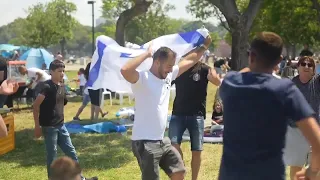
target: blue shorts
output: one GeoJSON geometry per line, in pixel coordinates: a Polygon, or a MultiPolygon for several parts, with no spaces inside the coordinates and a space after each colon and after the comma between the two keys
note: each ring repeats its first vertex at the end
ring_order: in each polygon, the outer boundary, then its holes
{"type": "Polygon", "coordinates": [[[171,141],[172,144],[181,144],[182,140],[182,137],[186,129],[188,129],[190,135],[191,147],[191,151],[201,151],[203,150],[203,146],[204,126],[204,117],[202,116],[180,116],[172,115],[171,118],[169,126],[169,137],[171,141]]]}

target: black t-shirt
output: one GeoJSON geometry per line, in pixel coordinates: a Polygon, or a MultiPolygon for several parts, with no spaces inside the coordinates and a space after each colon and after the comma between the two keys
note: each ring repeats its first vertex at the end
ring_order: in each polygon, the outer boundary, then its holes
{"type": "Polygon", "coordinates": [[[63,84],[59,85],[55,84],[52,80],[49,80],[42,83],[40,93],[42,94],[46,97],[45,98],[42,103],[41,102],[40,109],[39,120],[40,126],[56,126],[60,125],[64,123],[64,107],[67,103],[67,101],[65,91],[65,87],[63,84]]]}
{"type": "Polygon", "coordinates": [[[308,103],[303,95],[290,79],[278,79],[270,74],[265,74],[249,72],[247,73],[229,72],[225,77],[220,87],[219,91],[223,104],[223,119],[224,127],[223,142],[224,144],[219,179],[224,180],[285,180],[285,166],[283,160],[283,149],[285,145],[285,139],[287,128],[287,120],[291,119],[295,122],[315,115],[315,113],[308,103]]]}
{"type": "Polygon", "coordinates": [[[174,83],[176,87],[176,95],[173,106],[173,110],[172,114],[180,116],[191,116],[195,115],[200,116],[206,116],[206,100],[207,92],[208,78],[207,80],[208,71],[210,67],[202,63],[200,68],[196,71],[193,70],[198,67],[196,65],[180,75],[175,81],[171,82],[174,83]]]}
{"type": "Polygon", "coordinates": [[[223,114],[223,112],[218,112],[220,113],[213,111],[212,116],[212,118],[210,119],[214,120],[218,120],[222,118],[223,114]]]}
{"type": "Polygon", "coordinates": [[[7,61],[5,59],[1,58],[0,59],[0,71],[3,71],[4,73],[4,78],[2,81],[0,78],[0,84],[5,80],[7,79],[7,61]]]}

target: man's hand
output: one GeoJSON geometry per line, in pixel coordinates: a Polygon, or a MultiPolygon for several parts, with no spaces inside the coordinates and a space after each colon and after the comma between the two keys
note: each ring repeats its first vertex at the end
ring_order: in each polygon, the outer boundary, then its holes
{"type": "Polygon", "coordinates": [[[6,81],[3,81],[0,87],[0,94],[9,95],[14,93],[18,90],[19,86],[17,82],[8,80],[4,80],[6,81]]]}
{"type": "Polygon", "coordinates": [[[310,177],[307,172],[307,169],[303,168],[301,171],[297,172],[295,176],[295,180],[320,180],[320,176],[314,176],[310,177]]]}
{"type": "Polygon", "coordinates": [[[34,134],[36,138],[40,138],[42,135],[41,128],[39,127],[35,127],[35,129],[34,134]]]}
{"type": "Polygon", "coordinates": [[[215,69],[210,68],[208,72],[207,79],[213,84],[217,86],[220,86],[221,82],[221,80],[219,76],[216,72],[215,69]]]}

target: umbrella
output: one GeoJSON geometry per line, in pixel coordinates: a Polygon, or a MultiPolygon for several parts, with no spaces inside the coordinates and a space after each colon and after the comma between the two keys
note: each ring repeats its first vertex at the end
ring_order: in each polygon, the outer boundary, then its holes
{"type": "Polygon", "coordinates": [[[27,68],[31,68],[33,67],[37,68],[42,69],[42,65],[45,63],[47,67],[48,68],[51,62],[54,60],[52,55],[49,52],[42,48],[32,48],[19,57],[19,60],[26,60],[27,62],[26,64],[27,68]]]}

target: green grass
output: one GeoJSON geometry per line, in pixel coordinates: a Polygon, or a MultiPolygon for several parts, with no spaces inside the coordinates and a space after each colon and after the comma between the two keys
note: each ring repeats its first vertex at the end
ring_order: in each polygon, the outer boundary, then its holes
{"type": "MultiPolygon", "coordinates": [[[[83,134],[81,135],[71,135],[72,141],[76,149],[85,176],[97,176],[103,180],[137,180],[141,179],[138,164],[131,151],[130,136],[123,136],[119,134],[110,134],[106,135],[98,134],[83,134]]],[[[34,140],[33,130],[34,124],[31,110],[22,110],[15,113],[16,148],[11,152],[0,157],[0,180],[46,180],[46,164],[45,149],[43,140],[34,140]]],[[[204,144],[204,150],[202,156],[202,164],[198,180],[213,179],[217,179],[222,149],[222,145],[204,144]]],[[[65,106],[65,118],[67,122],[72,119],[81,103],[79,98],[74,98],[65,106]]],[[[104,110],[110,112],[106,119],[111,119],[115,117],[115,113],[120,107],[131,106],[125,98],[123,106],[120,106],[118,100],[114,100],[114,106],[109,106],[107,99],[105,102],[104,110]]],[[[191,160],[190,143],[186,142],[182,144],[182,149],[184,153],[184,158],[188,173],[186,179],[191,179],[190,166],[191,160]]],[[[207,111],[211,112],[216,89],[213,85],[209,85],[208,89],[207,106],[207,111]]],[[[81,115],[81,119],[89,119],[90,110],[89,105],[81,115]]],[[[67,72],[69,79],[76,78],[76,72],[67,72]]],[[[161,179],[168,179],[165,174],[161,171],[161,179]]],[[[59,156],[63,155],[59,148],[59,156]]],[[[169,106],[172,107],[172,101],[169,106]]]]}

